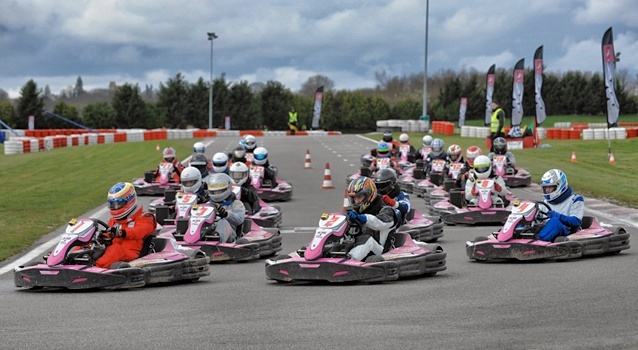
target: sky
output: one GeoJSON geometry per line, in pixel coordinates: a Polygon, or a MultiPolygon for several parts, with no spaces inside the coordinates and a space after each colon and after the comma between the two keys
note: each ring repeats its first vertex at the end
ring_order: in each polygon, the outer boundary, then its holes
{"type": "Polygon", "coordinates": [[[14,99],[28,80],[33,79],[42,90],[47,84],[54,94],[74,85],[79,75],[86,90],[108,87],[109,82],[138,84],[143,91],[147,84],[155,88],[181,73],[188,82],[194,83],[201,77],[208,82],[211,74],[211,50],[213,79],[217,79],[223,73],[227,82],[257,82],[278,81],[296,92],[309,77],[320,75],[330,78],[338,91],[373,87],[378,84],[374,73],[385,72],[390,76],[407,76],[424,73],[427,29],[427,71],[429,76],[448,69],[457,71],[474,69],[483,73],[492,65],[510,70],[520,58],[525,58],[525,68],[531,68],[535,49],[543,44],[545,71],[558,73],[572,70],[602,72],[601,43],[603,34],[609,27],[613,28],[615,52],[621,54],[616,70],[626,69],[632,78],[638,76],[638,3],[633,0],[322,0],[194,0],[190,1],[138,0],[0,0],[0,87],[14,99]],[[213,32],[219,37],[210,43],[207,32],[213,32]],[[426,21],[426,2],[430,7],[426,21]]]}

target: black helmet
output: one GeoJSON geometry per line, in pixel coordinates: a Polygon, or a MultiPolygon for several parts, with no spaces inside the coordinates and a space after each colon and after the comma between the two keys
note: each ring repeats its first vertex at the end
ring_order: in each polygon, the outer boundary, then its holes
{"type": "Polygon", "coordinates": [[[495,153],[503,155],[507,152],[507,141],[502,137],[497,137],[494,141],[493,150],[494,148],[495,153]]]}
{"type": "Polygon", "coordinates": [[[204,153],[197,153],[192,155],[190,162],[190,166],[192,166],[196,168],[200,171],[200,173],[204,178],[207,174],[208,170],[207,168],[208,164],[208,160],[204,153]]]}
{"type": "Polygon", "coordinates": [[[377,171],[374,178],[374,182],[376,187],[379,194],[384,195],[389,194],[395,186],[397,179],[395,171],[392,169],[387,168],[385,169],[381,169],[377,171]]]}
{"type": "Polygon", "coordinates": [[[393,141],[393,137],[391,132],[387,131],[383,133],[383,137],[382,140],[389,143],[393,141]]]}

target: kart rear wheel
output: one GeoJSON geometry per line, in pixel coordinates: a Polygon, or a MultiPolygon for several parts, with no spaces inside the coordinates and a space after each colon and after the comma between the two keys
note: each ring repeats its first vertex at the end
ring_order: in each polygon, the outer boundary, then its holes
{"type": "Polygon", "coordinates": [[[284,255],[278,255],[270,260],[274,261],[277,261],[291,258],[291,256],[287,254],[282,254],[284,255]]]}
{"type": "Polygon", "coordinates": [[[129,268],[132,266],[126,262],[119,261],[112,264],[109,268],[112,269],[116,269],[129,268]]]}

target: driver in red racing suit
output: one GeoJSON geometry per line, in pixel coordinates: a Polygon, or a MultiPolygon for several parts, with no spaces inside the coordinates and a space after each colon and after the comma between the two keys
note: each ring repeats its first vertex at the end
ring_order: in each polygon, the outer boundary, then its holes
{"type": "Polygon", "coordinates": [[[152,213],[144,212],[141,205],[138,209],[137,202],[137,198],[135,190],[131,183],[124,182],[120,182],[111,187],[108,193],[107,201],[111,217],[108,224],[110,228],[109,231],[113,237],[112,244],[107,247],[104,254],[96,261],[96,267],[109,268],[113,263],[121,261],[127,262],[138,258],[143,245],[144,238],[151,234],[155,230],[156,224],[155,218],[152,213]]]}

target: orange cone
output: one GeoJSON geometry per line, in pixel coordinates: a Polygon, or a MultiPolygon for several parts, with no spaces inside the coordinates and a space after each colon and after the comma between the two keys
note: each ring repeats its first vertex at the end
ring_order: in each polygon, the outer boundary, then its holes
{"type": "Polygon", "coordinates": [[[156,151],[160,151],[160,145],[158,144],[156,144],[156,151]]]}
{"type": "Polygon", "coordinates": [[[346,188],[344,191],[343,208],[343,212],[344,214],[347,210],[347,209],[349,206],[348,193],[346,188]]]}
{"type": "Polygon", "coordinates": [[[573,151],[571,157],[571,162],[577,162],[575,151],[573,151]]]}
{"type": "Polygon", "coordinates": [[[324,173],[324,178],[323,182],[322,189],[330,189],[334,188],[331,178],[330,168],[329,163],[326,163],[326,165],[324,173]]]}
{"type": "Polygon", "coordinates": [[[612,164],[616,163],[615,162],[614,156],[613,153],[610,153],[609,163],[612,164]]]}
{"type": "Polygon", "coordinates": [[[308,149],[306,150],[305,163],[304,168],[306,169],[310,169],[312,168],[311,161],[310,153],[308,149]]]}

